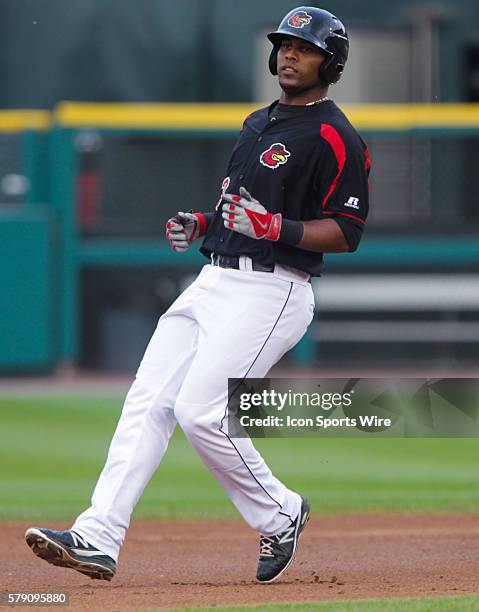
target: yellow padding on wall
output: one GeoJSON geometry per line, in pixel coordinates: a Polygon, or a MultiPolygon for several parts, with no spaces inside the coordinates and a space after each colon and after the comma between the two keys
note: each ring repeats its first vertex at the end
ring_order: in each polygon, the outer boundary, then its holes
{"type": "Polygon", "coordinates": [[[458,128],[479,127],[479,104],[389,104],[387,105],[345,105],[344,110],[351,122],[359,128],[393,130],[399,131],[418,128],[458,128]]]}
{"type": "Polygon", "coordinates": [[[45,130],[49,128],[51,124],[51,116],[48,111],[34,110],[0,110],[0,132],[13,132],[30,129],[37,130],[45,130]]]}
{"type": "MultiPolygon", "coordinates": [[[[54,117],[58,124],[65,127],[81,127],[192,130],[239,130],[246,116],[261,106],[257,104],[91,104],[64,102],[57,107],[54,117]]],[[[393,130],[400,131],[417,128],[458,128],[479,127],[479,104],[389,104],[385,105],[343,105],[343,110],[358,129],[393,130]]]]}
{"type": "MultiPolygon", "coordinates": [[[[65,102],[58,105],[53,114],[54,121],[60,126],[73,128],[92,127],[118,129],[161,129],[193,131],[236,131],[240,129],[245,118],[261,105],[253,104],[103,104],[65,102]]],[[[402,131],[418,128],[479,128],[479,104],[389,104],[387,105],[343,105],[343,110],[358,129],[393,131],[402,131]]],[[[0,132],[11,132],[29,129],[38,130],[46,130],[51,126],[52,118],[50,112],[38,110],[2,110],[0,114],[0,132]]]]}
{"type": "Polygon", "coordinates": [[[259,107],[258,105],[244,104],[108,104],[90,104],[62,103],[57,108],[55,114],[55,122],[65,127],[78,127],[129,128],[193,130],[238,130],[247,116],[259,107]]]}

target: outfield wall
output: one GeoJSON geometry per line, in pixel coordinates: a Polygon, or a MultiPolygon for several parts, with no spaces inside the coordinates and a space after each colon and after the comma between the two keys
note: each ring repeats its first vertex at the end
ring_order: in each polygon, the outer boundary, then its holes
{"type": "MultiPolygon", "coordinates": [[[[204,260],[196,251],[181,256],[170,251],[163,238],[164,220],[181,207],[210,210],[215,206],[229,152],[245,117],[256,107],[240,104],[124,105],[61,103],[53,113],[8,111],[0,114],[0,180],[5,200],[0,215],[0,230],[3,236],[0,274],[7,288],[0,312],[4,327],[1,337],[0,371],[50,370],[63,362],[90,368],[134,370],[157,318],[204,260]]],[[[432,298],[440,285],[450,294],[442,279],[462,273],[462,282],[476,294],[476,275],[479,265],[476,169],[479,155],[479,105],[372,105],[344,106],[345,111],[366,140],[372,153],[371,214],[363,244],[357,253],[327,256],[324,286],[340,282],[345,273],[369,275],[365,283],[365,293],[382,284],[378,275],[403,275],[395,287],[408,287],[403,274],[411,275],[411,287],[393,314],[390,308],[356,308],[354,299],[346,309],[329,308],[321,302],[321,281],[314,284],[322,308],[318,324],[293,355],[293,362],[311,366],[323,360],[342,363],[345,354],[364,364],[363,350],[382,364],[399,342],[398,360],[429,360],[439,353],[449,364],[477,359],[475,337],[479,305],[463,307],[460,297],[452,307],[432,298]],[[374,332],[372,324],[398,330],[396,342],[392,333],[384,335],[383,347],[378,347],[378,333],[370,338],[375,351],[369,351],[363,334],[360,341],[343,337],[342,326],[359,327],[366,316],[363,327],[374,332]],[[424,339],[404,347],[401,330],[408,321],[433,327],[426,347],[424,339]],[[419,274],[429,274],[434,286],[421,292],[424,307],[419,308],[413,280],[419,274]]]]}

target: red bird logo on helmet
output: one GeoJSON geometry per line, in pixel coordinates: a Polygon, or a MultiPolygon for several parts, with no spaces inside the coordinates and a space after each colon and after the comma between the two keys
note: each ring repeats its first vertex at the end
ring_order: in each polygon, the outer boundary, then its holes
{"type": "Polygon", "coordinates": [[[282,143],[276,143],[272,145],[268,149],[261,154],[260,159],[261,164],[270,169],[275,169],[282,165],[286,163],[291,154],[285,147],[282,143]]]}
{"type": "Polygon", "coordinates": [[[288,21],[288,25],[295,28],[302,28],[310,23],[313,17],[304,11],[299,11],[290,17],[288,21]]]}

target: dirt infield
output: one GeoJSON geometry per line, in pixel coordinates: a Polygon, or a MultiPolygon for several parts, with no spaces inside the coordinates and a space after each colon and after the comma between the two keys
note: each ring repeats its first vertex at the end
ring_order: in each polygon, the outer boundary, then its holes
{"type": "MultiPolygon", "coordinates": [[[[382,597],[457,595],[479,593],[479,515],[375,514],[360,514],[334,517],[313,518],[304,533],[297,559],[282,581],[272,585],[261,585],[254,582],[258,545],[256,534],[239,521],[133,522],[121,556],[118,574],[111,583],[93,581],[74,571],[52,566],[36,558],[24,543],[23,534],[28,524],[4,523],[2,527],[0,574],[0,591],[70,592],[70,610],[138,610],[148,608],[166,608],[201,605],[256,604],[293,601],[312,601],[382,597]]],[[[59,529],[66,525],[48,525],[59,529]]]]}

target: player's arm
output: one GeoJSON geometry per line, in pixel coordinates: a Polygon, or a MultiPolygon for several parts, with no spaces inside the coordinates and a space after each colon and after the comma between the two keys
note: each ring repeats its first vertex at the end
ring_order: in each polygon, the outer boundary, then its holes
{"type": "MultiPolygon", "coordinates": [[[[298,223],[302,226],[302,232],[300,240],[295,246],[305,250],[324,253],[331,252],[345,252],[350,251],[350,247],[341,228],[334,219],[327,219],[323,220],[315,220],[303,222],[291,222],[298,223]]],[[[288,224],[288,220],[284,220],[284,226],[288,224]]]]}
{"type": "Polygon", "coordinates": [[[352,252],[356,250],[362,237],[363,228],[360,223],[339,215],[335,215],[328,218],[300,222],[283,219],[279,241],[289,244],[308,251],[327,253],[342,252],[352,252]]]}
{"type": "Polygon", "coordinates": [[[301,249],[317,252],[346,252],[352,250],[343,230],[336,220],[329,218],[302,222],[286,219],[279,213],[273,214],[269,212],[256,200],[249,193],[245,188],[241,187],[239,196],[225,193],[222,215],[225,227],[254,239],[263,239],[282,242],[301,249]]]}
{"type": "Polygon", "coordinates": [[[205,235],[209,224],[215,213],[208,213],[178,212],[175,216],[169,219],[166,223],[166,236],[170,243],[172,249],[179,252],[185,252],[193,241],[205,235]]]}
{"type": "MultiPolygon", "coordinates": [[[[310,222],[318,224],[327,220],[332,221],[339,227],[348,246],[347,251],[355,251],[361,240],[369,209],[369,176],[371,165],[367,147],[355,131],[344,126],[340,127],[326,124],[322,124],[320,130],[322,149],[314,181],[315,204],[318,221],[310,222]]],[[[310,242],[309,247],[315,247],[310,242]]]]}

